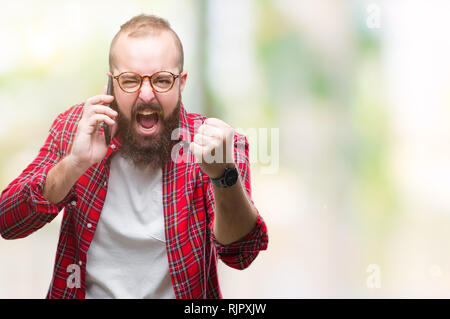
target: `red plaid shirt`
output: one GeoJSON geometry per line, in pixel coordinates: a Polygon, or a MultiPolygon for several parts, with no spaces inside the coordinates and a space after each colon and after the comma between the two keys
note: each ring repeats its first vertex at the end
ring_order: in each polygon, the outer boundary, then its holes
{"type": "MultiPolygon", "coordinates": [[[[48,171],[68,154],[76,132],[76,128],[82,114],[83,104],[72,107],[57,117],[52,126],[48,137],[35,160],[2,192],[0,199],[0,231],[3,238],[10,239],[23,238],[52,221],[64,207],[64,212],[57,249],[53,275],[47,298],[85,298],[85,290],[86,256],[101,214],[107,191],[111,157],[120,147],[120,138],[116,137],[112,140],[105,158],[100,162],[91,166],[78,180],[64,199],[56,205],[50,203],[42,194],[48,171]],[[79,265],[81,281],[79,288],[67,284],[74,265],[79,265]]],[[[267,249],[268,238],[266,226],[258,212],[257,224],[253,231],[240,240],[229,245],[223,245],[216,241],[213,233],[214,201],[212,186],[207,175],[202,172],[195,161],[192,153],[188,152],[188,146],[194,135],[194,131],[206,118],[198,114],[188,113],[181,105],[180,116],[180,138],[177,146],[181,146],[175,161],[169,160],[162,170],[162,196],[164,215],[166,246],[171,280],[176,298],[222,298],[217,277],[217,259],[221,258],[224,263],[236,269],[243,269],[249,266],[261,250],[267,249]]],[[[247,138],[235,132],[235,160],[244,186],[252,203],[247,138]]]]}

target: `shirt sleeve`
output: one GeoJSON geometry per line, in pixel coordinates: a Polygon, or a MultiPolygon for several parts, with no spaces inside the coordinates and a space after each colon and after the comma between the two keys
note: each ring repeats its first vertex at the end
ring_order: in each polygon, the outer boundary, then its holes
{"type": "Polygon", "coordinates": [[[214,209],[215,204],[214,200],[213,187],[208,177],[206,182],[207,192],[207,207],[209,218],[209,227],[212,241],[219,256],[225,264],[236,269],[244,269],[248,267],[258,255],[259,251],[267,249],[268,241],[268,235],[266,225],[258,210],[255,206],[251,196],[251,187],[249,163],[249,145],[245,136],[241,135],[235,135],[235,160],[243,186],[244,186],[248,197],[257,213],[257,218],[255,227],[251,232],[239,240],[233,243],[225,245],[218,242],[215,237],[213,231],[214,209]]]}
{"type": "Polygon", "coordinates": [[[57,204],[50,203],[43,195],[43,189],[48,173],[61,159],[58,141],[58,126],[63,119],[61,114],[54,122],[50,130],[50,133],[33,162],[14,180],[10,183],[0,196],[0,233],[3,238],[8,239],[15,239],[25,237],[44,226],[55,218],[61,209],[71,201],[76,199],[76,194],[74,186],[63,200],[57,204]]]}

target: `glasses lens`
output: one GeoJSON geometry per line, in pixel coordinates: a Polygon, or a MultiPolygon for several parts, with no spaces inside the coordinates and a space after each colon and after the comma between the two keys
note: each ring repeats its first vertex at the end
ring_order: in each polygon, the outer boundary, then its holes
{"type": "Polygon", "coordinates": [[[159,73],[155,73],[152,77],[152,84],[153,88],[157,91],[162,92],[169,90],[172,86],[174,81],[172,74],[168,72],[157,72],[159,73]]]}
{"type": "Polygon", "coordinates": [[[141,83],[141,78],[137,75],[133,73],[123,73],[120,77],[119,83],[121,87],[124,91],[131,92],[132,92],[136,91],[139,87],[141,83]]]}

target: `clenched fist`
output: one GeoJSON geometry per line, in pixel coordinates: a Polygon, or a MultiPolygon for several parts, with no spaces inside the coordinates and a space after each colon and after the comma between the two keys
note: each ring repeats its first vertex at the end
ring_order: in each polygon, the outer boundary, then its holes
{"type": "Polygon", "coordinates": [[[203,172],[213,179],[221,177],[227,167],[231,167],[235,165],[234,158],[234,131],[232,127],[226,123],[216,118],[207,118],[204,122],[198,129],[197,134],[194,135],[194,139],[189,146],[189,150],[194,154],[195,158],[203,172]]]}

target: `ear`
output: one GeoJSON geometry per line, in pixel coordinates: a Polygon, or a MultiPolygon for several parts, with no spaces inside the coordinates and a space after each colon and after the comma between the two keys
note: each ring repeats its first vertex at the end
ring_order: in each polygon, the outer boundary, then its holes
{"type": "Polygon", "coordinates": [[[180,82],[180,93],[183,92],[186,82],[187,78],[187,72],[185,71],[181,73],[179,78],[180,82]]]}
{"type": "Polygon", "coordinates": [[[106,72],[107,77],[108,76],[112,76],[112,74],[109,70],[108,72],[106,72]]]}

